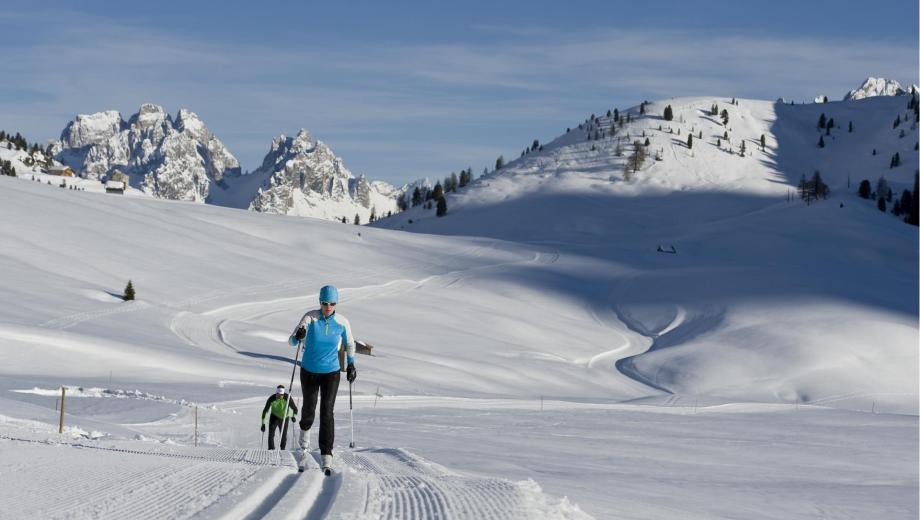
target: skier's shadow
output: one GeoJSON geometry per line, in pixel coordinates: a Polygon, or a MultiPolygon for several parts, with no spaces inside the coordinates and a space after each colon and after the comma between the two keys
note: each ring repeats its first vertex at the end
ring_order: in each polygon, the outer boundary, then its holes
{"type": "Polygon", "coordinates": [[[255,358],[268,359],[284,362],[290,364],[295,364],[299,365],[300,363],[289,357],[270,354],[265,354],[256,352],[242,351],[238,351],[239,354],[246,356],[255,358]]]}

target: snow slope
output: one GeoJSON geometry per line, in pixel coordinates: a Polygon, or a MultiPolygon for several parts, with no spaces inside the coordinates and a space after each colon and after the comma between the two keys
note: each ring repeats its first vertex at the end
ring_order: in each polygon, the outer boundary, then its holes
{"type": "Polygon", "coordinates": [[[716,395],[731,399],[774,402],[820,402],[866,410],[876,401],[906,413],[917,411],[917,231],[853,195],[859,180],[886,175],[896,194],[912,186],[917,162],[917,127],[909,124],[904,138],[891,126],[896,116],[907,117],[906,96],[802,106],[720,98],[683,98],[647,104],[647,116],[632,108],[632,123],[618,127],[618,136],[587,141],[596,129],[606,136],[613,118],[601,117],[569,132],[448,198],[449,215],[442,219],[419,207],[380,222],[379,226],[426,233],[485,236],[556,249],[561,255],[554,273],[522,274],[529,284],[561,298],[582,298],[619,333],[627,327],[649,348],[612,356],[622,371],[654,387],[677,393],[716,395]],[[803,174],[809,177],[817,169],[831,188],[831,198],[811,205],[787,200],[803,174]],[[623,167],[632,140],[649,138],[649,154],[661,154],[663,161],[650,160],[631,183],[624,180],[623,167]],[[825,148],[818,148],[816,123],[821,112],[836,121],[825,148]],[[729,112],[728,128],[708,113],[713,103],[729,112]],[[889,159],[897,151],[903,159],[901,168],[889,169],[889,159]],[[661,116],[666,105],[672,105],[675,120],[665,121],[661,116]],[[688,132],[696,137],[692,149],[686,146],[688,132]],[[657,253],[674,245],[677,255],[657,253]],[[758,149],[763,134],[767,148],[758,149]],[[584,269],[586,258],[595,269],[584,269]],[[742,139],[747,153],[739,154],[742,139]]]}
{"type": "MultiPolygon", "coordinates": [[[[883,98],[796,108],[743,100],[737,108],[720,99],[668,100],[675,109],[674,136],[660,118],[637,119],[627,131],[633,136],[645,131],[665,157],[625,183],[613,140],[588,142],[575,130],[449,199],[449,215],[440,220],[418,208],[380,223],[423,232],[410,233],[235,210],[199,204],[79,192],[0,177],[0,302],[0,374],[0,474],[18,483],[0,488],[0,516],[139,517],[232,517],[275,518],[354,517],[547,518],[915,518],[917,514],[917,231],[845,192],[846,174],[833,168],[847,160],[867,176],[884,170],[899,138],[886,132],[901,104],[883,98]],[[286,336],[324,283],[336,283],[357,337],[374,345],[374,357],[359,356],[354,402],[356,450],[349,450],[348,385],[340,385],[336,415],[336,476],[294,473],[289,455],[263,452],[258,413],[276,384],[288,384],[292,366],[286,336]],[[833,186],[832,199],[807,206],[785,202],[787,188],[816,166],[833,186]],[[822,157],[814,146],[818,111],[844,110],[851,102],[858,139],[838,130],[822,157]],[[701,113],[714,100],[731,111],[734,154],[713,144],[720,127],[701,113]],[[767,152],[737,156],[737,138],[767,133],[767,152]],[[59,386],[68,386],[64,435],[57,434],[59,386]],[[129,278],[138,292],[134,303],[117,299],[129,278]],[[692,151],[682,147],[688,130],[705,132],[692,151]],[[677,254],[656,253],[657,245],[676,246],[677,254]],[[63,489],[38,494],[58,479],[63,489]],[[863,147],[880,147],[875,159],[863,147]],[[140,469],[163,477],[145,479],[140,469]]],[[[907,186],[911,172],[890,171],[893,186],[907,186]]],[[[905,138],[906,168],[917,160],[905,138]]],[[[660,115],[665,103],[652,103],[648,113],[660,115]]]]}

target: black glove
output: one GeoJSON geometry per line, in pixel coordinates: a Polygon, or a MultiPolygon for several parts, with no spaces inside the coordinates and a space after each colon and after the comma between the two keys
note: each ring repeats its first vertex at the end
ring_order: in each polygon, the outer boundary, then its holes
{"type": "Polygon", "coordinates": [[[260,430],[262,431],[260,432],[265,432],[265,428],[266,430],[265,424],[262,424],[260,430]]]}
{"type": "Polygon", "coordinates": [[[347,375],[347,380],[349,383],[353,383],[357,377],[357,373],[356,369],[353,364],[348,364],[346,371],[347,375]]]}
{"type": "Polygon", "coordinates": [[[296,330],[295,335],[296,340],[301,341],[305,338],[306,332],[304,327],[302,326],[301,326],[296,330]]]}

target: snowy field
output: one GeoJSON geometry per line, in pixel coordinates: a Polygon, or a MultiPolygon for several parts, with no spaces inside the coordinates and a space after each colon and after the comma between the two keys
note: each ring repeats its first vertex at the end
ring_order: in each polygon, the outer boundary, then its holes
{"type": "MultiPolygon", "coordinates": [[[[183,203],[60,189],[22,179],[0,178],[0,356],[0,518],[219,518],[916,518],[918,514],[917,232],[846,189],[847,180],[886,174],[897,192],[912,185],[916,143],[883,133],[907,99],[893,98],[794,108],[747,100],[731,107],[733,132],[754,139],[766,133],[769,147],[740,156],[713,145],[720,126],[702,113],[712,98],[669,100],[684,122],[639,117],[626,132],[647,134],[665,156],[625,183],[613,140],[588,143],[575,130],[448,199],[451,213],[443,220],[418,207],[370,228],[183,203]],[[358,339],[374,344],[374,356],[359,356],[354,409],[356,449],[349,450],[348,385],[341,385],[336,417],[336,473],[326,478],[312,468],[299,476],[291,453],[262,451],[259,412],[275,385],[289,383],[292,353],[285,340],[303,311],[315,306],[320,285],[334,283],[358,339]],[[785,198],[800,176],[817,168],[831,185],[832,197],[808,206],[785,198]],[[841,125],[851,116],[860,134],[840,133],[826,155],[817,155],[814,121],[821,111],[833,112],[841,125]],[[658,124],[705,134],[692,150],[658,124]],[[57,434],[60,386],[68,387],[64,435],[57,434]],[[896,145],[907,165],[890,172],[885,163],[896,145]],[[138,300],[126,303],[117,298],[131,278],[138,300]],[[655,251],[675,245],[676,255],[655,251]]],[[[648,113],[660,114],[665,103],[653,103],[648,113]]]]}

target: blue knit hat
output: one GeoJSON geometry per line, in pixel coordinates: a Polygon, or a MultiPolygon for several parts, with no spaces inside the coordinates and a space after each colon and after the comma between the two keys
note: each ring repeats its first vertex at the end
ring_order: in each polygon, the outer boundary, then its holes
{"type": "Polygon", "coordinates": [[[321,288],[319,296],[319,301],[323,302],[338,303],[338,292],[335,286],[330,285],[326,285],[321,288]]]}

